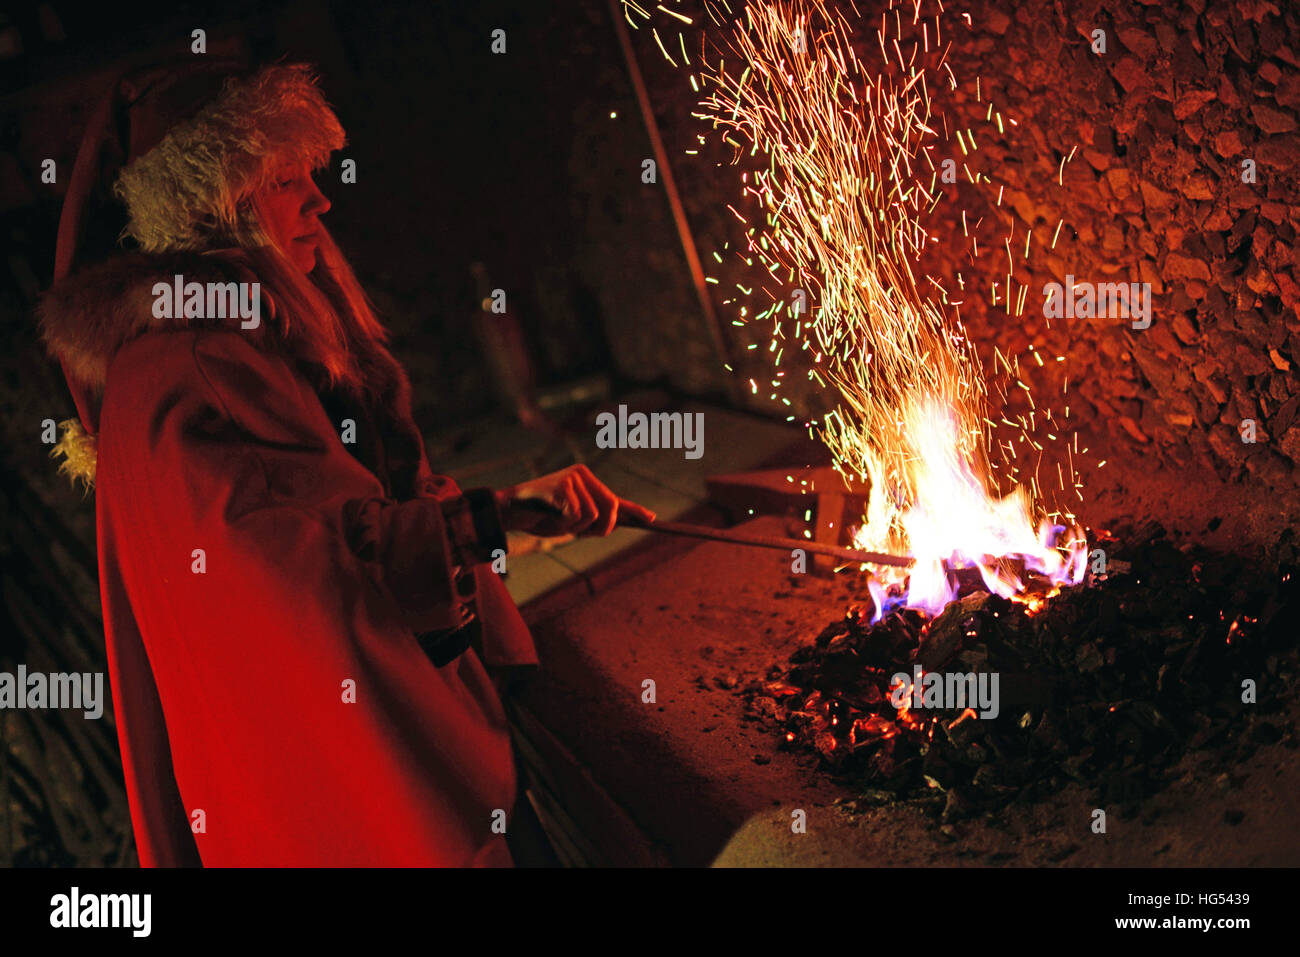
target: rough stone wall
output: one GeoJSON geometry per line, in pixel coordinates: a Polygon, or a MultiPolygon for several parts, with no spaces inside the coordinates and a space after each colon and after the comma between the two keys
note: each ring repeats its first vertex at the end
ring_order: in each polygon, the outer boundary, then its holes
{"type": "MultiPolygon", "coordinates": [[[[976,16],[973,38],[955,48],[965,72],[996,79],[995,91],[1034,139],[1019,164],[996,164],[1010,184],[1008,202],[1030,215],[1039,235],[1054,228],[1053,206],[1071,229],[1039,265],[1030,295],[1064,276],[1151,283],[1154,321],[1146,330],[1086,321],[1034,329],[1048,351],[1069,357],[1064,369],[1080,372],[1077,390],[1116,440],[1148,447],[1167,463],[1213,468],[1221,479],[1242,476],[1281,489],[1294,489],[1300,452],[1300,382],[1293,369],[1300,356],[1300,289],[1295,280],[1297,109],[1300,97],[1300,17],[1271,3],[1206,4],[1193,0],[1179,4],[1023,4],[1012,14],[976,16]],[[1079,149],[1057,188],[1054,167],[1077,143],[1079,149]],[[1090,40],[1095,29],[1107,31],[1107,53],[1094,54],[1090,40]],[[1242,442],[1240,430],[1245,419],[1257,423],[1256,443],[1242,442]]],[[[1005,341],[975,320],[979,337],[1005,341]]]]}
{"type": "MultiPolygon", "coordinates": [[[[987,360],[994,346],[1021,359],[1024,378],[1040,397],[1058,396],[1068,376],[1072,422],[1098,438],[1095,457],[1128,457],[1211,481],[1243,482],[1294,500],[1300,459],[1300,296],[1295,239],[1300,210],[1296,202],[1297,110],[1300,106],[1300,13],[1288,5],[1257,0],[1235,3],[1002,2],[950,9],[943,19],[959,89],[934,97],[956,126],[978,130],[979,148],[967,159],[951,141],[939,146],[1006,187],[1000,208],[960,180],[936,211],[932,231],[941,234],[923,261],[952,290],[957,267],[985,293],[967,296],[960,315],[987,360]],[[1045,319],[1043,285],[1069,276],[1093,282],[1150,282],[1153,323],[1137,330],[1123,320],[1045,319]],[[972,263],[954,215],[962,208],[1001,222],[1001,237],[1015,218],[1017,246],[1034,230],[1028,263],[1017,252],[1016,280],[1030,286],[1022,317],[989,302],[988,286],[1006,270],[988,257],[972,263]],[[989,103],[1020,124],[1001,135],[984,120],[989,103]],[[1093,31],[1105,30],[1105,53],[1093,52],[1093,31]],[[1242,423],[1255,422],[1255,443],[1242,442],[1242,423]],[[1254,182],[1243,182],[1244,160],[1255,163],[1254,182]],[[1049,360],[1041,367],[1030,359],[1030,346],[1049,360]],[[1049,240],[1063,219],[1054,250],[1049,240]]],[[[742,270],[712,262],[708,253],[743,235],[722,204],[740,197],[739,173],[716,151],[686,158],[702,125],[688,118],[695,96],[643,29],[635,38],[706,263],[724,291],[745,280],[742,270]]],[[[793,386],[786,392],[802,415],[824,406],[827,396],[793,386]]],[[[874,44],[880,4],[858,4],[867,22],[857,39],[874,44]]],[[[741,378],[760,377],[769,367],[762,356],[742,366],[741,378]]],[[[734,353],[745,357],[746,332],[729,329],[734,353]]],[[[779,413],[763,394],[755,397],[756,408],[779,413]]],[[[718,309],[725,322],[735,315],[718,294],[718,309]]]]}

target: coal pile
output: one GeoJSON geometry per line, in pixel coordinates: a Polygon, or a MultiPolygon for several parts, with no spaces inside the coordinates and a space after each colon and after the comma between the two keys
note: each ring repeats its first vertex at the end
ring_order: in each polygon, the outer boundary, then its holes
{"type": "Polygon", "coordinates": [[[853,609],[744,690],[748,716],[781,733],[787,748],[815,754],[821,767],[855,785],[867,803],[914,802],[949,821],[1049,796],[1074,781],[1090,789],[1099,805],[1129,805],[1167,784],[1171,769],[1189,750],[1216,752],[1227,768],[1264,743],[1295,740],[1284,707],[1298,669],[1294,628],[1300,598],[1292,545],[1277,570],[1262,572],[1237,559],[1179,549],[1150,525],[1137,546],[1121,552],[1113,542],[1101,541],[1116,558],[1107,576],[1092,576],[1031,614],[1022,604],[974,590],[932,620],[908,609],[870,625],[871,607],[853,609]],[[920,663],[927,673],[998,673],[1000,708],[995,718],[956,708],[897,709],[891,701],[891,679],[920,663]],[[1255,703],[1242,701],[1247,680],[1254,682],[1255,703]]]}

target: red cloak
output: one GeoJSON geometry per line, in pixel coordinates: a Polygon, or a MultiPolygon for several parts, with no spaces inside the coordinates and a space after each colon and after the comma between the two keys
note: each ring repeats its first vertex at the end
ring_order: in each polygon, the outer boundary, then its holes
{"type": "Polygon", "coordinates": [[[464,497],[451,480],[433,475],[410,417],[407,378],[385,349],[371,356],[375,376],[387,377],[377,402],[356,404],[356,446],[345,445],[311,372],[266,334],[150,317],[148,292],[154,281],[229,279],[211,257],[135,255],[84,271],[56,285],[41,304],[42,334],[52,350],[93,392],[99,421],[96,496],[101,595],[118,737],[139,857],[144,866],[417,865],[510,864],[511,858],[493,822],[514,805],[516,781],[506,720],[485,665],[536,665],[531,637],[461,507],[464,497]],[[418,645],[415,636],[459,622],[468,606],[483,622],[482,645],[437,668],[418,645]]]}

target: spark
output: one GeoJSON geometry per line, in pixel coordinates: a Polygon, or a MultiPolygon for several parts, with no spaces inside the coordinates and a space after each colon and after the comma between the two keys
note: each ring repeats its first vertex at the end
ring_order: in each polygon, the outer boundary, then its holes
{"type": "MultiPolygon", "coordinates": [[[[923,223],[938,201],[930,149],[948,137],[948,119],[933,103],[928,78],[941,72],[958,88],[935,18],[935,44],[930,46],[928,22],[905,36],[899,8],[881,14],[874,44],[881,58],[870,70],[854,51],[854,26],[824,0],[755,0],[701,59],[701,85],[706,92],[697,113],[736,152],[731,165],[741,165],[747,153],[756,168],[742,175],[741,205],[725,204],[747,232],[738,258],[778,281],[734,288],[759,302],[757,317],[776,319],[790,298],[781,283],[807,291],[807,310],[790,331],[776,321],[765,352],[779,364],[813,353],[809,374],[838,405],[810,429],[826,444],[841,475],[868,481],[872,492],[854,542],[861,547],[911,554],[915,559],[906,601],[934,612],[952,596],[947,567],[977,567],[991,591],[1016,595],[1025,586],[998,556],[1016,556],[1057,584],[1080,580],[1082,533],[1072,528],[1061,546],[1038,505],[1037,467],[1007,495],[997,495],[990,449],[999,449],[1010,475],[1019,474],[1012,442],[994,441],[990,388],[956,306],[936,279],[913,268],[934,235],[923,223]]],[[[1021,316],[1028,286],[1014,280],[1013,228],[1003,241],[1008,267],[991,289],[993,302],[1021,316]]],[[[1009,411],[1001,420],[1020,433],[1020,444],[1041,453],[1034,420],[1009,411]]],[[[962,231],[977,261],[982,217],[971,226],[962,208],[962,231]]],[[[969,125],[950,134],[967,158],[979,148],[969,125]]],[[[1033,407],[1032,391],[1019,372],[1019,362],[997,355],[1033,407]]],[[[995,185],[962,164],[970,183],[995,185]]],[[[1027,228],[1023,259],[1029,259],[1032,234],[1027,228]]],[[[921,0],[916,0],[912,25],[920,23],[921,0]]],[[[994,130],[991,99],[986,130],[994,130]]],[[[984,103],[978,77],[975,100],[984,103]]]]}
{"type": "Polygon", "coordinates": [[[660,11],[676,18],[688,25],[692,25],[693,21],[684,15],[666,8],[662,5],[658,5],[657,8],[660,11]]]}

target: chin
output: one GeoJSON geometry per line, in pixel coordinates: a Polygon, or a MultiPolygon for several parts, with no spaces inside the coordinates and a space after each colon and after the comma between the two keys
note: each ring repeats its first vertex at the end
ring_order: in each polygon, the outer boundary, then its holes
{"type": "Polygon", "coordinates": [[[317,265],[317,253],[314,247],[307,251],[298,253],[294,258],[294,262],[298,269],[305,274],[309,274],[317,265]]]}

